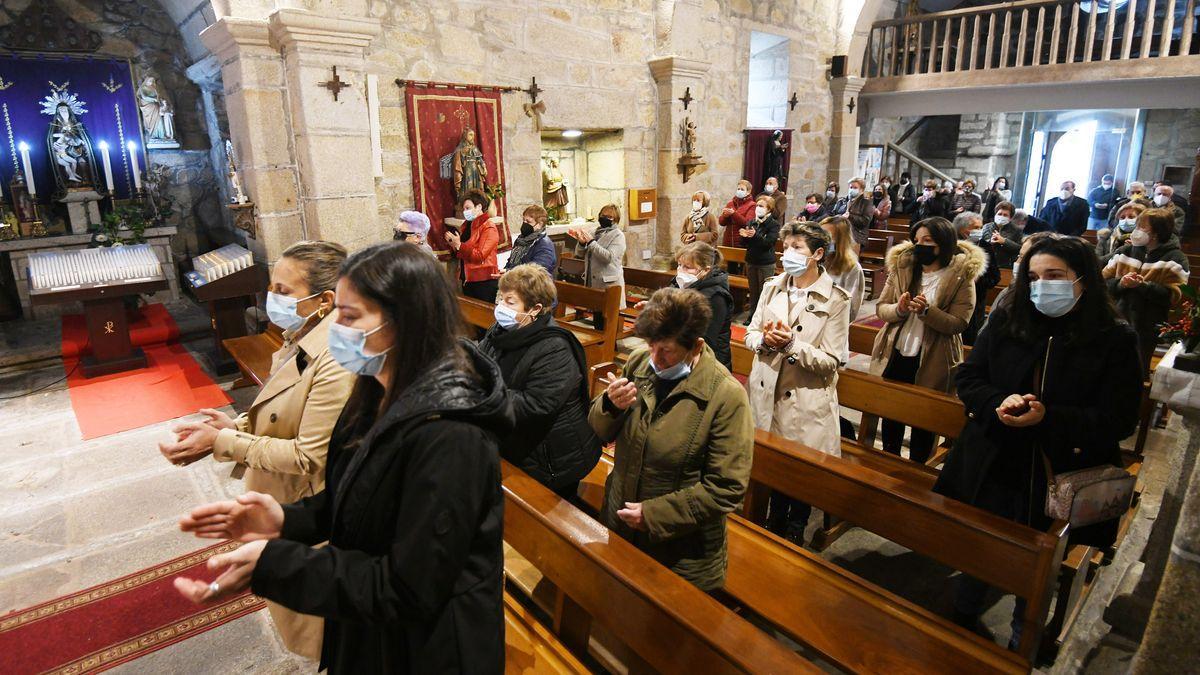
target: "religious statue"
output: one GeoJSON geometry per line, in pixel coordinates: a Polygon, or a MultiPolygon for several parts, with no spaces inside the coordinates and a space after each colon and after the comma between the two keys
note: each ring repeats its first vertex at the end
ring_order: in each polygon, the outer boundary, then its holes
{"type": "Polygon", "coordinates": [[[231,203],[242,204],[246,204],[248,199],[243,190],[235,163],[232,142],[226,139],[226,148],[228,176],[230,180],[231,188],[231,203]]]}
{"type": "Polygon", "coordinates": [[[697,125],[691,121],[690,117],[685,119],[681,126],[681,132],[683,147],[684,156],[696,156],[697,125]]]}
{"type": "Polygon", "coordinates": [[[681,143],[683,154],[678,160],[677,165],[682,173],[685,184],[695,172],[706,166],[701,155],[697,154],[697,125],[688,117],[681,122],[679,129],[681,136],[681,143]]]}
{"type": "Polygon", "coordinates": [[[158,89],[156,78],[152,75],[148,75],[142,81],[137,90],[136,94],[144,129],[148,140],[148,145],[176,145],[173,121],[174,114],[173,109],[169,101],[158,89]]]}
{"type": "Polygon", "coordinates": [[[559,168],[557,160],[551,158],[543,168],[542,174],[544,205],[552,222],[562,221],[566,219],[565,207],[569,202],[569,197],[565,180],[559,168]]]}
{"type": "Polygon", "coordinates": [[[476,131],[469,127],[463,130],[459,143],[453,153],[452,165],[453,171],[452,178],[456,200],[461,200],[466,193],[472,190],[484,191],[486,187],[487,170],[482,153],[476,144],[476,131]]]}
{"type": "Polygon", "coordinates": [[[47,133],[46,142],[51,165],[60,192],[65,193],[72,190],[94,190],[96,173],[91,141],[86,129],[77,116],[87,112],[85,105],[73,94],[66,93],[64,85],[55,88],[55,92],[42,100],[42,113],[52,117],[47,133]]]}
{"type": "Polygon", "coordinates": [[[776,177],[782,185],[786,183],[788,169],[784,160],[788,144],[783,142],[783,132],[775,129],[764,153],[763,177],[776,177]]]}

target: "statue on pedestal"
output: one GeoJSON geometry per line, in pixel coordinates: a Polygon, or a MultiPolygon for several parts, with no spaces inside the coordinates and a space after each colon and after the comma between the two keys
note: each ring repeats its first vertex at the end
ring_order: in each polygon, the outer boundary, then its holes
{"type": "Polygon", "coordinates": [[[569,196],[565,180],[560,170],[557,160],[549,158],[547,163],[544,167],[542,173],[544,205],[552,222],[560,222],[566,219],[566,206],[569,202],[569,196]]]}
{"type": "Polygon", "coordinates": [[[153,75],[148,75],[142,81],[137,90],[136,94],[144,129],[146,134],[148,147],[178,147],[175,137],[175,131],[173,123],[173,107],[165,96],[159,90],[156,79],[153,75]]]}
{"type": "Polygon", "coordinates": [[[77,116],[87,112],[85,104],[74,95],[66,92],[66,84],[56,88],[54,92],[42,100],[42,113],[52,116],[47,132],[46,142],[51,165],[54,173],[59,193],[80,190],[95,191],[96,174],[91,141],[86,129],[77,116]]]}
{"type": "Polygon", "coordinates": [[[485,191],[486,187],[487,169],[482,153],[476,144],[476,131],[468,126],[463,131],[458,145],[454,151],[452,163],[453,171],[453,182],[456,200],[461,200],[466,193],[472,190],[485,191]]]}

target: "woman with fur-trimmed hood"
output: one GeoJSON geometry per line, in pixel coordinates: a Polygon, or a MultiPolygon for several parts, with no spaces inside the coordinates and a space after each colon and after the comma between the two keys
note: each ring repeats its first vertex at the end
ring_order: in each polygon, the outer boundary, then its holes
{"type": "MultiPolygon", "coordinates": [[[[962,334],[969,324],[975,305],[975,282],[985,271],[988,260],[981,249],[967,241],[960,241],[951,223],[942,217],[931,217],[913,224],[910,229],[910,241],[893,246],[886,255],[887,280],[876,309],[877,315],[886,323],[876,336],[871,359],[871,373],[885,378],[951,393],[951,372],[963,359],[962,334]]],[[[933,447],[933,435],[926,430],[913,429],[910,445],[910,459],[924,463],[933,447]]],[[[904,425],[885,419],[881,427],[884,450],[899,456],[904,433],[904,425]]]]}

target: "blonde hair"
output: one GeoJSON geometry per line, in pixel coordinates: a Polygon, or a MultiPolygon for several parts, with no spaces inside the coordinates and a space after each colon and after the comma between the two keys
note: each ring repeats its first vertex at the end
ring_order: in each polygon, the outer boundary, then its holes
{"type": "Polygon", "coordinates": [[[1119,220],[1122,214],[1129,210],[1133,211],[1133,216],[1136,220],[1147,208],[1144,204],[1131,200],[1120,207],[1117,211],[1117,217],[1119,220]]]}
{"type": "Polygon", "coordinates": [[[853,250],[853,241],[851,235],[851,222],[846,216],[832,216],[823,219],[817,224],[824,228],[827,224],[832,231],[831,237],[834,248],[833,254],[826,253],[825,264],[826,269],[831,275],[838,276],[850,269],[857,263],[857,257],[853,250]]]}
{"type": "Polygon", "coordinates": [[[705,191],[701,190],[698,190],[692,194],[692,199],[695,200],[701,201],[703,206],[709,206],[711,198],[709,194],[705,191]]]}
{"type": "Polygon", "coordinates": [[[720,266],[722,257],[718,250],[705,242],[694,242],[683,246],[676,252],[675,257],[676,262],[685,262],[702,269],[714,269],[720,266]]]}
{"type": "Polygon", "coordinates": [[[621,215],[619,207],[615,204],[610,203],[601,207],[597,214],[597,218],[603,215],[607,212],[611,215],[614,226],[620,223],[621,219],[621,215]]]}
{"type": "Polygon", "coordinates": [[[533,263],[526,263],[515,267],[504,273],[499,280],[499,289],[500,293],[513,292],[520,297],[527,310],[533,306],[539,304],[548,309],[553,305],[557,297],[555,285],[545,268],[533,263]]]}
{"type": "Polygon", "coordinates": [[[773,211],[775,207],[776,200],[769,196],[765,195],[761,195],[756,199],[756,203],[765,203],[768,211],[773,211]]]}
{"type": "Polygon", "coordinates": [[[348,250],[339,244],[320,240],[308,240],[294,243],[284,250],[281,256],[296,261],[303,271],[304,280],[312,294],[335,290],[342,266],[348,256],[348,250]]]}
{"type": "Polygon", "coordinates": [[[527,207],[526,207],[522,213],[522,220],[526,217],[531,217],[539,224],[543,225],[547,223],[548,219],[548,212],[543,206],[537,205],[532,205],[527,207]]]}

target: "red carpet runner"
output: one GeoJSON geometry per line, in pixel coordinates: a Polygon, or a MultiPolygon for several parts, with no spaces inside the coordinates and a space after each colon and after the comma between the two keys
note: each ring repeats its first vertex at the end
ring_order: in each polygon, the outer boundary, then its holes
{"type": "Polygon", "coordinates": [[[265,607],[263,600],[246,593],[214,605],[199,606],[182,597],[173,587],[172,580],[179,575],[211,581],[216,575],[203,566],[211,556],[236,548],[237,543],[225,542],[88,589],[0,617],[0,670],[7,675],[20,675],[50,672],[82,673],[106,670],[199,634],[265,607]]]}
{"type": "Polygon", "coordinates": [[[64,367],[70,374],[67,381],[70,398],[84,441],[192,414],[201,408],[226,406],[232,399],[210,379],[182,345],[174,342],[180,330],[162,304],[154,304],[143,308],[140,318],[130,323],[133,345],[143,347],[150,363],[147,368],[87,379],[75,366],[80,353],[87,344],[86,326],[81,315],[63,315],[62,322],[64,367]]]}

